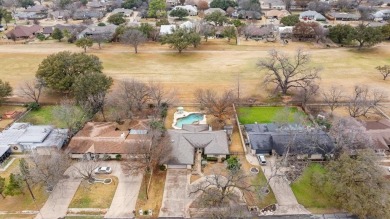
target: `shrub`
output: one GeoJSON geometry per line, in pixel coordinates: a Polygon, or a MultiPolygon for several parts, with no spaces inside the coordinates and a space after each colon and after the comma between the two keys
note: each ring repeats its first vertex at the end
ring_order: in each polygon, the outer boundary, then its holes
{"type": "Polygon", "coordinates": [[[163,108],[161,111],[160,115],[162,118],[166,118],[168,110],[167,108],[163,108]]]}
{"type": "Polygon", "coordinates": [[[163,164],[159,166],[159,168],[161,171],[165,171],[167,169],[166,165],[163,164]]]}
{"type": "Polygon", "coordinates": [[[35,102],[32,102],[27,104],[27,109],[31,110],[32,111],[36,111],[40,109],[40,105],[39,104],[35,102]]]}
{"type": "Polygon", "coordinates": [[[218,161],[218,158],[216,157],[207,157],[206,160],[209,161],[218,161]]]}
{"type": "Polygon", "coordinates": [[[36,36],[37,39],[41,41],[43,41],[47,38],[41,33],[38,33],[36,36]]]}
{"type": "Polygon", "coordinates": [[[156,22],[156,26],[167,25],[169,25],[170,24],[168,20],[166,19],[162,19],[156,22]]]}
{"type": "Polygon", "coordinates": [[[101,22],[97,25],[100,26],[106,26],[106,24],[102,22],[101,22]]]}
{"type": "Polygon", "coordinates": [[[106,161],[109,160],[111,160],[111,157],[109,155],[105,154],[102,159],[106,161]]]}
{"type": "Polygon", "coordinates": [[[117,154],[115,157],[116,160],[121,160],[122,159],[122,155],[121,154],[117,154]]]}

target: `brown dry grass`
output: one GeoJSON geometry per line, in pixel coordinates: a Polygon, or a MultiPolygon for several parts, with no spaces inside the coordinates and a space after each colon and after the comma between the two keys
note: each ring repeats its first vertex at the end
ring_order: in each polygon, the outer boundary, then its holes
{"type": "Polygon", "coordinates": [[[98,178],[112,178],[113,182],[110,184],[105,184],[99,183],[89,184],[86,180],[82,181],[73,198],[68,208],[109,208],[111,204],[114,195],[118,184],[118,178],[109,174],[108,176],[100,177],[98,178]]]}
{"type": "MultiPolygon", "coordinates": [[[[317,48],[311,44],[297,43],[292,43],[287,46],[283,46],[277,43],[272,44],[248,42],[242,41],[243,46],[227,45],[226,40],[212,40],[196,50],[191,49],[181,55],[165,46],[161,46],[157,43],[149,43],[140,47],[140,53],[136,55],[132,53],[131,48],[116,44],[107,44],[101,51],[94,46],[88,53],[100,56],[104,66],[104,72],[118,80],[134,77],[134,78],[145,81],[154,80],[176,89],[181,102],[193,102],[193,91],[197,88],[214,88],[219,90],[235,88],[237,76],[240,73],[241,91],[242,96],[254,96],[265,97],[265,89],[261,84],[264,74],[257,69],[256,62],[261,58],[266,56],[269,49],[274,48],[289,52],[293,51],[300,46],[309,49],[313,57],[313,65],[323,66],[321,87],[326,88],[332,85],[341,85],[347,89],[351,89],[356,84],[365,84],[390,92],[390,88],[387,81],[383,81],[375,69],[376,65],[388,64],[390,52],[390,43],[384,43],[374,48],[361,51],[347,48],[335,48],[327,49],[317,48]]],[[[65,43],[38,43],[25,45],[5,45],[0,48],[0,65],[4,67],[0,69],[0,77],[4,80],[9,81],[15,87],[25,79],[31,79],[43,58],[52,53],[64,50],[82,51],[73,45],[65,43]]]]}
{"type": "MultiPolygon", "coordinates": [[[[146,199],[145,187],[147,184],[146,179],[148,179],[144,177],[141,186],[136,204],[136,208],[137,212],[140,209],[145,210],[152,209],[153,213],[153,218],[154,218],[158,217],[159,211],[161,207],[162,203],[163,196],[166,176],[167,171],[163,171],[155,170],[152,179],[149,191],[149,199],[146,199]]],[[[150,217],[148,216],[139,216],[142,217],[150,217]]]]}

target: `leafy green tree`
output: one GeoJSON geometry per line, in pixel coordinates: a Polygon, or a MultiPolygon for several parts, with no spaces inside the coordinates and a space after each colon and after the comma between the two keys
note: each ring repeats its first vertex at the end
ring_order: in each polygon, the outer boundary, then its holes
{"type": "Polygon", "coordinates": [[[12,88],[9,83],[10,82],[2,81],[0,78],[0,103],[2,102],[4,98],[11,95],[12,93],[12,88]]]}
{"type": "Polygon", "coordinates": [[[142,5],[142,0],[127,0],[122,3],[122,7],[128,9],[133,9],[134,7],[138,7],[142,5]]]}
{"type": "Polygon", "coordinates": [[[227,162],[227,169],[229,170],[233,170],[237,171],[240,170],[241,166],[239,159],[235,156],[231,156],[230,158],[226,160],[227,162]]]}
{"type": "Polygon", "coordinates": [[[102,22],[98,23],[98,26],[106,26],[106,24],[102,22]]]}
{"type": "Polygon", "coordinates": [[[189,39],[191,43],[194,47],[195,48],[197,48],[198,44],[199,46],[201,42],[201,37],[199,33],[198,33],[193,30],[191,30],[189,35],[189,39]]]}
{"type": "Polygon", "coordinates": [[[141,24],[138,28],[139,32],[140,31],[149,39],[153,38],[152,35],[154,30],[155,30],[153,26],[151,24],[147,23],[141,23],[141,24]]]}
{"type": "Polygon", "coordinates": [[[362,218],[372,217],[373,218],[390,218],[390,191],[389,184],[383,176],[383,170],[376,162],[376,156],[373,152],[366,150],[358,152],[356,156],[352,156],[347,152],[343,154],[336,160],[329,163],[327,167],[327,172],[324,177],[326,182],[325,186],[328,186],[332,189],[328,189],[330,197],[332,197],[334,202],[342,209],[344,209],[362,218]]]}
{"type": "Polygon", "coordinates": [[[53,31],[51,36],[53,37],[51,38],[58,40],[59,42],[64,38],[64,34],[63,33],[59,28],[55,28],[53,31]]]}
{"type": "Polygon", "coordinates": [[[349,36],[353,30],[353,27],[349,25],[345,24],[339,24],[330,28],[329,29],[329,37],[333,42],[341,44],[342,43],[350,43],[351,38],[350,40],[349,36]]]}
{"type": "Polygon", "coordinates": [[[110,16],[109,17],[107,21],[110,23],[117,25],[119,25],[125,23],[126,21],[123,14],[121,13],[118,13],[114,14],[110,16]]]}
{"type": "Polygon", "coordinates": [[[44,41],[46,39],[45,35],[41,34],[43,33],[38,33],[36,36],[36,38],[40,40],[40,41],[44,41]]]}
{"type": "Polygon", "coordinates": [[[174,30],[172,34],[168,34],[164,35],[161,37],[161,41],[162,45],[167,44],[169,44],[171,48],[177,49],[180,54],[184,49],[185,49],[192,44],[191,38],[191,34],[187,29],[181,28],[176,28],[178,29],[174,30]]]}
{"type": "Polygon", "coordinates": [[[80,0],[80,3],[84,6],[86,6],[88,2],[88,0],[80,0]]]}
{"type": "Polygon", "coordinates": [[[76,79],[82,75],[85,75],[91,73],[102,73],[103,66],[101,62],[97,56],[93,55],[88,55],[84,53],[72,53],[68,51],[65,51],[50,55],[45,59],[40,64],[36,73],[36,77],[41,79],[46,83],[47,87],[59,92],[68,93],[72,91],[72,87],[76,79]]]}
{"type": "Polygon", "coordinates": [[[59,0],[57,4],[58,4],[58,8],[59,7],[62,9],[64,9],[74,1],[71,0],[59,0]]]}
{"type": "Polygon", "coordinates": [[[384,38],[386,39],[390,39],[390,23],[388,24],[387,24],[383,26],[382,26],[381,30],[384,38]]]}
{"type": "Polygon", "coordinates": [[[379,43],[383,41],[383,37],[382,32],[380,27],[373,27],[362,24],[357,25],[359,26],[354,27],[350,34],[349,33],[348,38],[349,40],[358,42],[359,49],[360,49],[365,46],[369,47],[379,43]]]}
{"type": "Polygon", "coordinates": [[[236,27],[240,27],[245,25],[246,24],[240,21],[242,20],[236,19],[235,19],[230,22],[236,27]]]}
{"type": "Polygon", "coordinates": [[[3,18],[6,24],[7,27],[9,22],[10,23],[13,17],[12,18],[12,13],[8,11],[3,14],[3,18]]]}
{"type": "Polygon", "coordinates": [[[30,6],[34,6],[35,4],[33,0],[18,0],[19,3],[21,7],[22,7],[26,9],[30,6]]]}
{"type": "Polygon", "coordinates": [[[297,15],[290,15],[283,17],[280,21],[280,23],[284,24],[286,26],[295,26],[298,22],[299,24],[299,16],[297,15]]]}
{"type": "Polygon", "coordinates": [[[11,173],[9,178],[9,182],[6,187],[4,193],[7,196],[13,196],[21,194],[24,194],[23,189],[23,182],[22,178],[19,174],[15,174],[11,173]]]}
{"type": "Polygon", "coordinates": [[[88,48],[92,47],[93,43],[93,40],[92,39],[87,37],[83,37],[83,38],[77,40],[75,43],[76,46],[84,49],[85,54],[87,49],[88,48]]]}
{"type": "Polygon", "coordinates": [[[178,17],[180,19],[178,20],[183,20],[183,18],[189,16],[189,15],[188,11],[183,8],[177,8],[175,9],[170,12],[170,16],[174,17],[178,17]]]}
{"type": "Polygon", "coordinates": [[[5,197],[3,193],[4,192],[6,187],[5,178],[4,178],[0,176],[0,194],[3,198],[4,200],[5,197]]]}
{"type": "Polygon", "coordinates": [[[108,91],[113,83],[113,79],[101,73],[89,73],[91,74],[82,75],[76,79],[72,89],[77,101],[78,102],[84,105],[87,105],[87,107],[90,111],[90,115],[94,115],[98,112],[101,112],[104,120],[105,120],[104,108],[106,95],[108,91]]]}
{"type": "MultiPolygon", "coordinates": [[[[9,12],[4,8],[0,8],[0,24],[1,24],[3,19],[5,19],[5,18],[9,13],[11,16],[11,13],[9,12]]],[[[12,20],[12,15],[11,18],[12,20]]]]}
{"type": "Polygon", "coordinates": [[[225,10],[229,7],[236,7],[237,5],[236,1],[232,0],[213,0],[210,4],[210,8],[220,8],[224,10],[225,10]]]}
{"type": "Polygon", "coordinates": [[[223,36],[227,38],[228,38],[228,41],[229,43],[232,38],[235,39],[236,39],[236,45],[237,43],[237,32],[235,27],[233,26],[227,26],[229,27],[225,27],[223,31],[223,36]]]}
{"type": "Polygon", "coordinates": [[[210,13],[212,14],[206,15],[204,19],[209,22],[214,22],[216,25],[223,26],[224,23],[228,21],[228,19],[222,12],[218,11],[213,11],[215,12],[210,13]]]}
{"type": "Polygon", "coordinates": [[[165,4],[165,0],[151,0],[149,3],[148,13],[148,17],[157,18],[158,12],[161,11],[165,12],[166,5],[165,4]]]}

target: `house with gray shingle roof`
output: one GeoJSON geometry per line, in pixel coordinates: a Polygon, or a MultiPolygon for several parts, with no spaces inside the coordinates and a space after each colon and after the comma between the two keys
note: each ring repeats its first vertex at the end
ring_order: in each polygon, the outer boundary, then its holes
{"type": "Polygon", "coordinates": [[[333,12],[329,14],[334,20],[346,21],[350,21],[357,20],[361,17],[360,16],[356,14],[340,12],[333,12]]]}
{"type": "Polygon", "coordinates": [[[222,130],[214,131],[210,130],[208,124],[200,124],[198,125],[183,125],[182,129],[178,130],[168,130],[168,131],[172,144],[171,160],[167,161],[168,168],[191,168],[192,165],[194,165],[195,153],[201,153],[209,157],[215,157],[219,159],[226,158],[226,155],[229,155],[229,150],[227,136],[226,132],[222,130]]]}
{"type": "Polygon", "coordinates": [[[332,154],[335,147],[331,138],[324,131],[313,128],[309,128],[294,124],[290,124],[286,126],[281,126],[271,123],[267,124],[248,124],[244,126],[247,142],[247,146],[249,146],[252,154],[270,154],[268,155],[276,154],[280,156],[284,155],[289,148],[289,153],[293,155],[306,155],[310,158],[311,157],[322,158],[326,155],[332,154]]]}

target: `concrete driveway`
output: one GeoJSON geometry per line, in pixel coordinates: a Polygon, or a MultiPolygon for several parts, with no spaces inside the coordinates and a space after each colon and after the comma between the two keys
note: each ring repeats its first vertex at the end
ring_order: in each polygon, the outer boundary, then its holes
{"type": "Polygon", "coordinates": [[[188,196],[188,192],[189,178],[187,170],[183,169],[168,169],[165,184],[163,197],[162,206],[160,210],[159,217],[186,217],[187,213],[188,206],[191,200],[188,196]]]}
{"type": "Polygon", "coordinates": [[[101,165],[110,166],[113,170],[112,174],[118,177],[119,182],[114,196],[110,207],[105,216],[105,218],[133,218],[134,216],[132,212],[134,211],[139,192],[142,181],[142,175],[132,176],[133,175],[126,176],[122,170],[119,162],[113,161],[105,162],[101,165]]]}
{"type": "Polygon", "coordinates": [[[74,174],[71,174],[72,170],[71,166],[65,173],[69,178],[60,181],[51,193],[48,199],[44,205],[41,209],[39,214],[34,219],[54,219],[65,216],[69,205],[72,199],[78,188],[82,178],[74,177],[74,174]]]}

